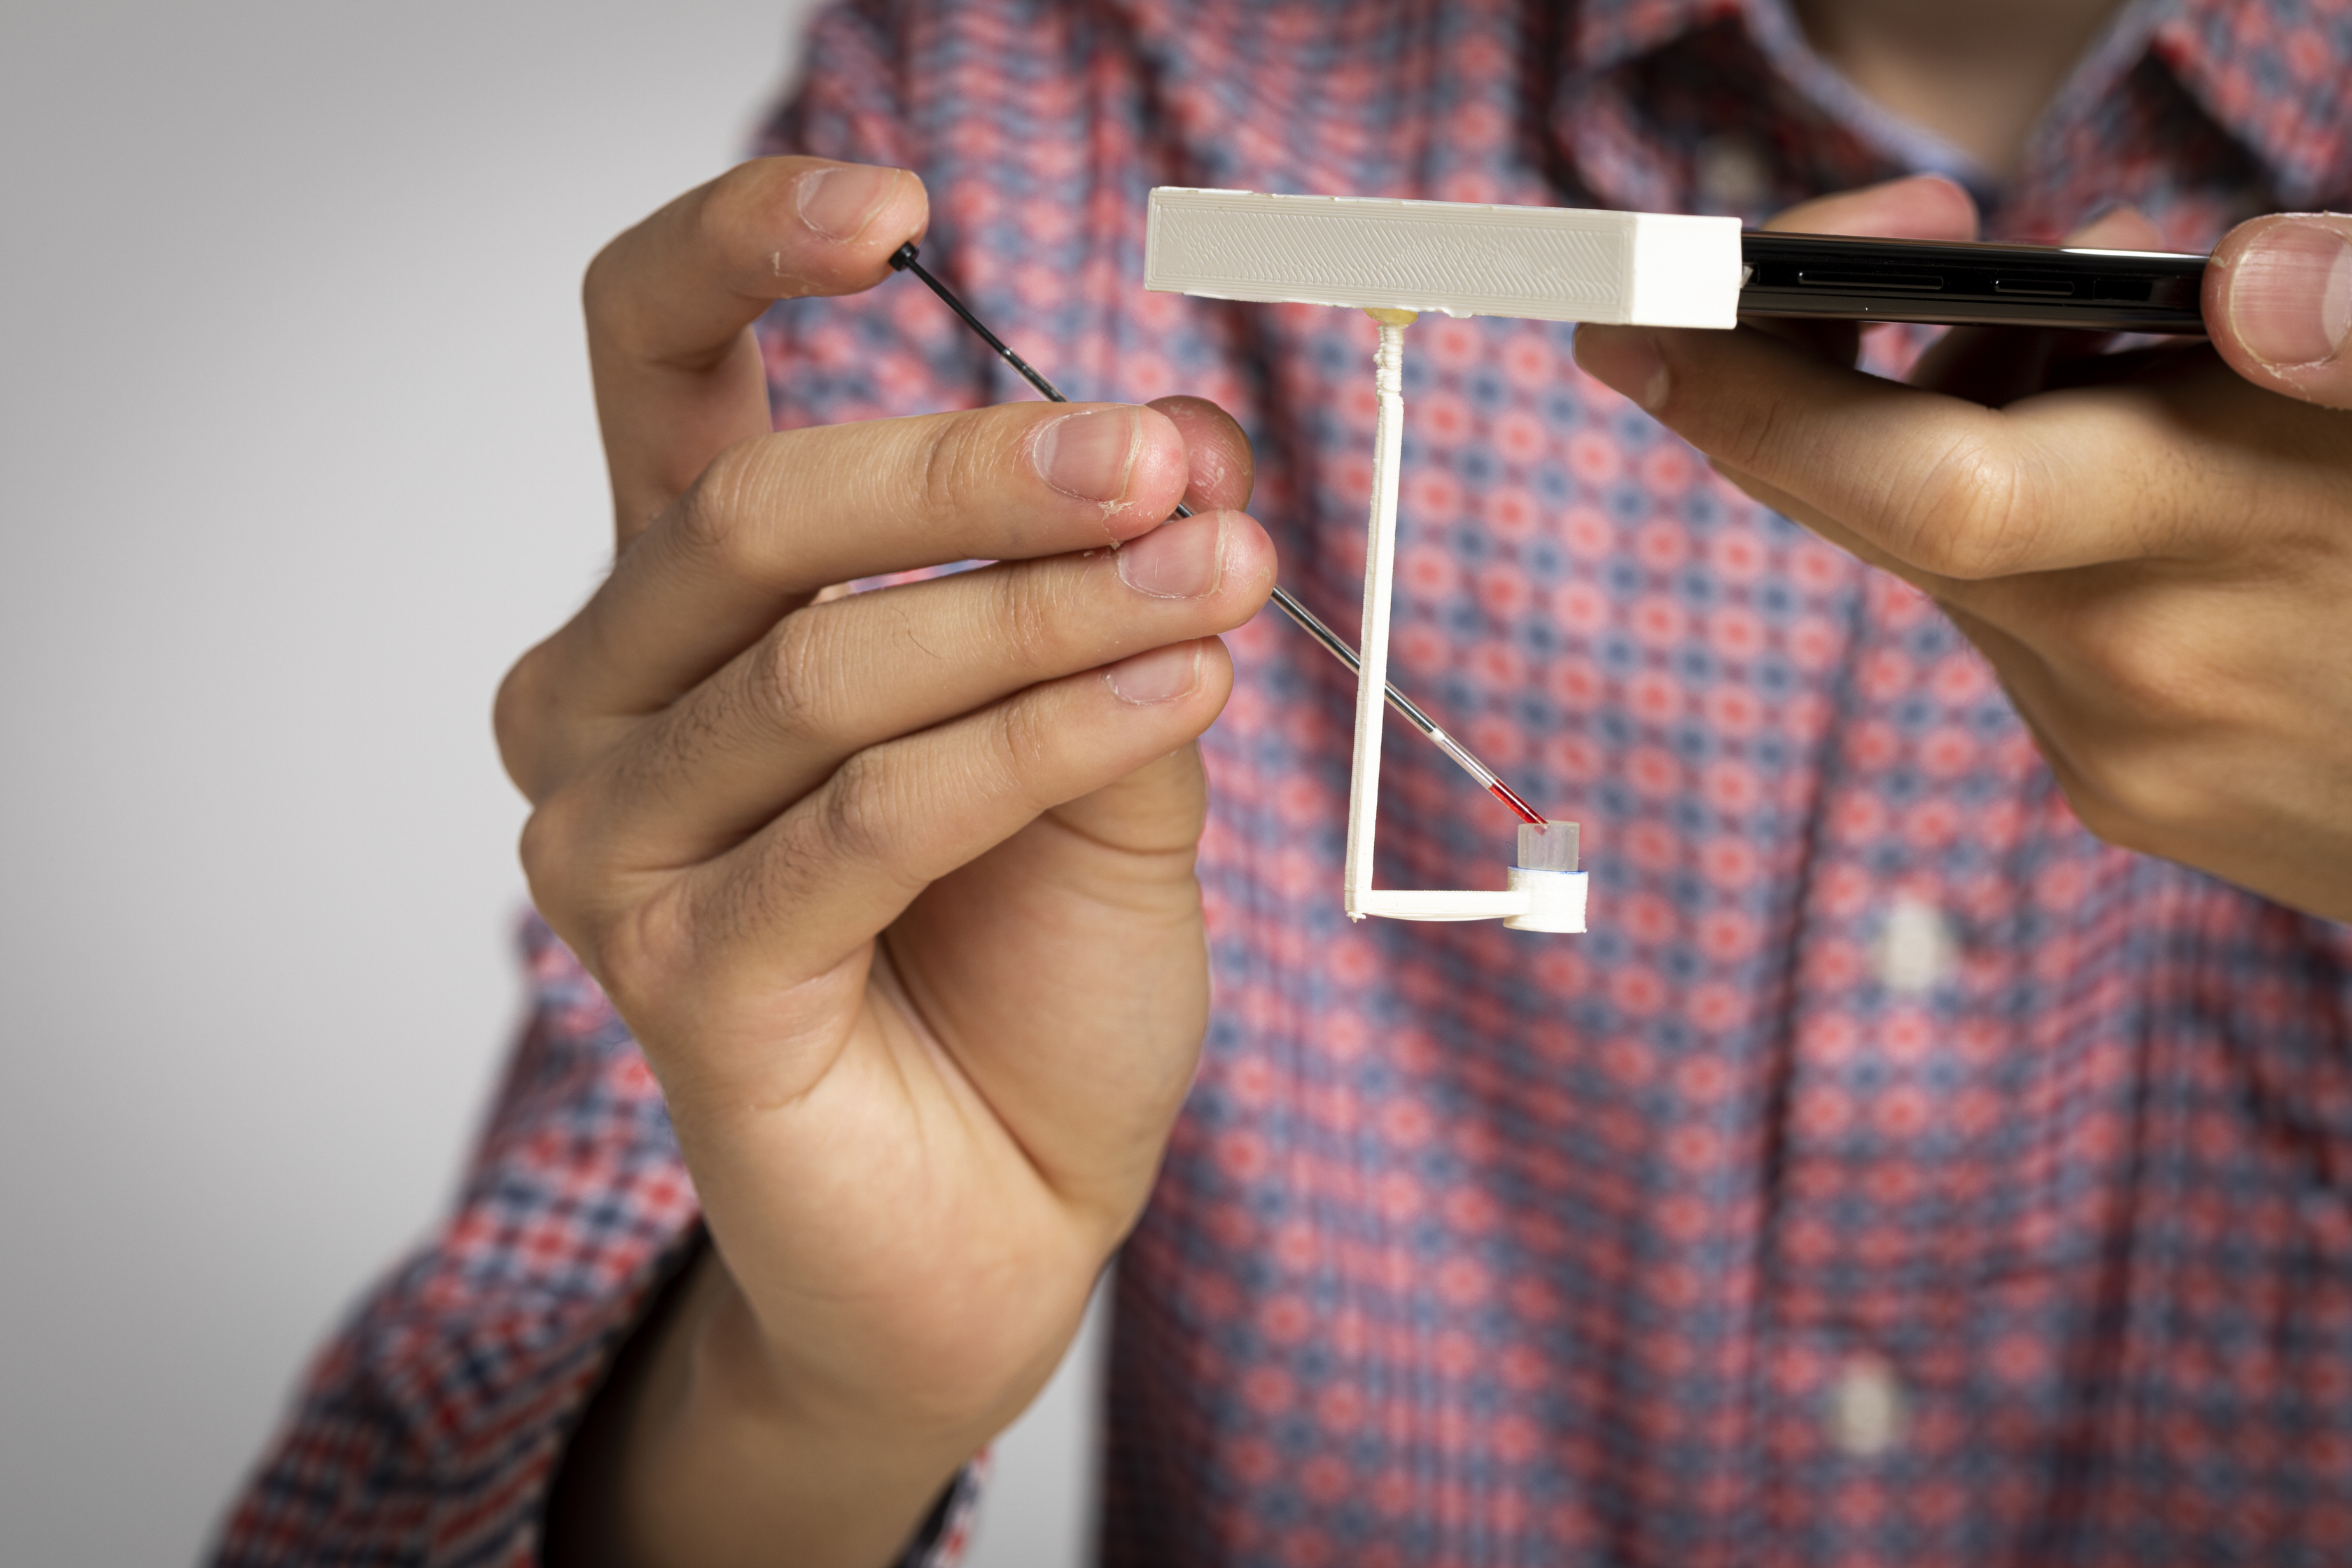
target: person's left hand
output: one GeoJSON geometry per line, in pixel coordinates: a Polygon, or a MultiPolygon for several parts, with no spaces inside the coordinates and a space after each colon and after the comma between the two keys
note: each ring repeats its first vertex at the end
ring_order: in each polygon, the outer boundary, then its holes
{"type": "MultiPolygon", "coordinates": [[[[1909,386],[1854,371],[1855,330],[1778,323],[1725,332],[1585,326],[1577,336],[1578,363],[1686,437],[1747,493],[1929,594],[1989,658],[2082,821],[2106,841],[2194,866],[2295,909],[2352,920],[2352,217],[2288,214],[2242,224],[2216,250],[2202,300],[2211,343],[2098,356],[2082,338],[2003,329],[1955,330],[1924,357],[1909,386]]],[[[1917,177],[1807,204],[1775,219],[1773,228],[1934,239],[1976,238],[1975,208],[1957,185],[1917,177]]],[[[2122,248],[2161,248],[2151,225],[2127,209],[2102,218],[2069,243],[2122,248]]]]}

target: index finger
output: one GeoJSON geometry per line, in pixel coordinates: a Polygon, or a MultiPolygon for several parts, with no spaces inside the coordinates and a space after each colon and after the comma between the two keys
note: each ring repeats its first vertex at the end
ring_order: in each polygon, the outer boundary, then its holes
{"type": "Polygon", "coordinates": [[[2052,392],[1999,410],[1836,365],[1745,327],[1733,332],[1618,329],[1604,341],[1578,336],[1578,363],[1688,439],[1734,479],[1759,481],[1914,570],[1947,579],[1975,580],[2173,552],[2181,548],[2179,499],[2202,486],[2194,458],[2209,444],[2156,384],[2052,392]]]}
{"type": "Polygon", "coordinates": [[[610,242],[590,266],[583,289],[596,402],[614,499],[617,541],[623,547],[681,494],[719,452],[771,428],[764,373],[750,325],[776,300],[859,292],[890,275],[887,258],[900,244],[923,233],[928,202],[920,181],[908,171],[805,157],[776,157],[750,161],[673,202],[610,242]]]}
{"type": "MultiPolygon", "coordinates": [[[[1995,410],[1935,387],[1909,388],[1851,369],[1851,353],[1826,358],[1815,335],[1743,327],[1733,333],[1582,327],[1576,337],[1579,364],[1682,434],[1738,483],[1865,557],[1913,578],[1976,579],[2162,552],[2183,479],[2175,469],[2187,437],[2158,395],[2142,391],[2047,395],[1995,410]],[[2169,428],[2178,439],[2151,444],[2151,431],[2169,428]]],[[[1916,176],[1808,202],[1776,217],[1768,227],[1927,239],[1974,237],[1977,212],[1964,190],[1937,176],[1916,176]]]]}

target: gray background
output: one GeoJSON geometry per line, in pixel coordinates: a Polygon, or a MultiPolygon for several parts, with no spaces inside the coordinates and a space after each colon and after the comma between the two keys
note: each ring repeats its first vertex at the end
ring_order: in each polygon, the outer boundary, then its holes
{"type": "MultiPolygon", "coordinates": [[[[190,1561],[273,1423],[306,1354],[355,1295],[441,1208],[519,1005],[509,938],[523,891],[511,850],[522,810],[498,769],[485,715],[499,672],[592,588],[604,562],[605,505],[574,300],[580,268],[609,234],[727,163],[784,70],[801,0],[709,0],[633,7],[599,0],[403,4],[19,0],[0,8],[0,478],[6,501],[0,634],[0,1562],[110,1565],[190,1561]]],[[[1087,1356],[1004,1443],[977,1561],[1045,1568],[1080,1558],[1087,1356]]]]}

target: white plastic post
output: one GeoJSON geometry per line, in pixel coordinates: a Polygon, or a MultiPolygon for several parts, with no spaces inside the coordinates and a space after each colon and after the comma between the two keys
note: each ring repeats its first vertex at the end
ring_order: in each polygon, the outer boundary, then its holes
{"type": "Polygon", "coordinates": [[[1373,308],[1367,312],[1379,326],[1379,342],[1374,360],[1377,409],[1370,507],[1364,579],[1349,816],[1345,867],[1345,908],[1351,921],[1376,912],[1372,882],[1392,592],[1394,538],[1401,473],[1402,425],[1402,365],[1404,330],[1417,319],[1413,311],[1373,308]]]}

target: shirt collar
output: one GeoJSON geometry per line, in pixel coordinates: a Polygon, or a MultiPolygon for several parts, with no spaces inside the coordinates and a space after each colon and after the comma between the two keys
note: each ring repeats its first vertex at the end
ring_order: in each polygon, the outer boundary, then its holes
{"type": "Polygon", "coordinates": [[[2276,195],[2291,206],[2352,195],[2352,12],[2322,0],[2282,0],[2260,8],[2240,0],[2169,0],[2153,29],[2151,50],[2213,120],[2254,154],[2270,174],[2276,195]]]}
{"type": "Polygon", "coordinates": [[[1589,0],[1578,5],[1568,42],[1570,73],[1604,71],[1715,22],[1742,15],[1743,0],[1589,0]]]}
{"type": "MultiPolygon", "coordinates": [[[[2139,61],[2153,54],[2210,117],[2255,155],[2281,198],[2293,205],[2352,195],[2352,13],[2321,0],[2276,0],[2265,6],[2237,0],[2138,0],[2124,8],[2067,85],[2053,114],[2063,114],[2069,98],[2108,94],[2139,61]]],[[[1790,83],[1889,155],[1896,166],[1943,171],[1975,184],[1965,154],[1868,101],[1809,49],[1786,0],[1584,0],[1566,41],[1570,76],[1604,71],[1718,22],[1735,19],[1790,83]]]]}
{"type": "Polygon", "coordinates": [[[1734,22],[1779,79],[1876,153],[1891,169],[1943,173],[1976,188],[1985,184],[1971,156],[1937,135],[1884,109],[1858,90],[1811,49],[1788,0],[1581,0],[1564,44],[1564,83],[1602,73],[1716,25],[1734,22]]]}

